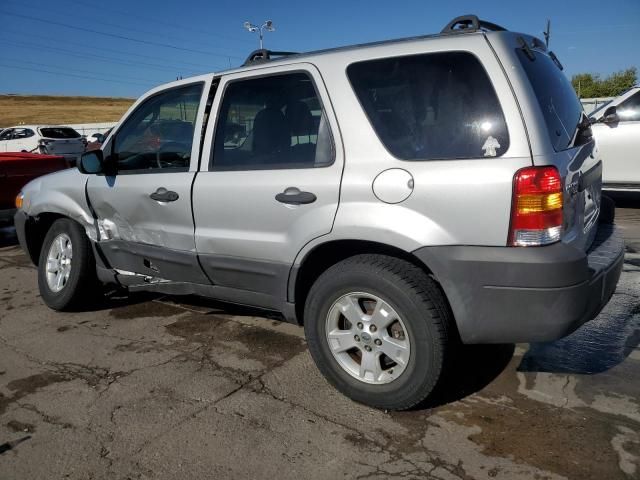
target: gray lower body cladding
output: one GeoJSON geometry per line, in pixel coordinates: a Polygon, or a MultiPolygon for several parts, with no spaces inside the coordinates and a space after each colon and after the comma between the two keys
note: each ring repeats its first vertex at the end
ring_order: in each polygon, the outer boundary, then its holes
{"type": "Polygon", "coordinates": [[[550,341],[566,336],[587,321],[595,317],[608,302],[615,289],[622,270],[624,258],[624,241],[614,224],[600,224],[592,247],[586,254],[562,242],[543,247],[491,247],[457,246],[425,247],[417,250],[413,253],[431,268],[446,294],[454,314],[463,343],[504,343],[550,341]]]}
{"type": "Polygon", "coordinates": [[[170,249],[158,246],[118,240],[106,240],[98,243],[100,249],[110,264],[112,268],[170,280],[206,284],[210,283],[200,267],[196,253],[170,249]]]}
{"type": "Polygon", "coordinates": [[[25,213],[21,211],[16,211],[14,218],[14,224],[18,241],[21,247],[26,254],[33,260],[33,258],[29,249],[26,237],[26,224],[29,217],[25,213]]]}

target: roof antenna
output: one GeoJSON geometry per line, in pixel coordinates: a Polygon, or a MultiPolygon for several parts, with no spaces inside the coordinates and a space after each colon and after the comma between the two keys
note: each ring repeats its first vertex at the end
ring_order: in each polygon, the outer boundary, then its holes
{"type": "Polygon", "coordinates": [[[547,19],[547,23],[546,30],[543,32],[545,40],[545,45],[548,50],[549,45],[550,35],[550,19],[547,19]]]}

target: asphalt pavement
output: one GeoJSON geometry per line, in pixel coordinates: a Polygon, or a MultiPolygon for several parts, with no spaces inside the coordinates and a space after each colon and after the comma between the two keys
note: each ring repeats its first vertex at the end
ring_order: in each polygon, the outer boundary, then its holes
{"type": "Polygon", "coordinates": [[[12,228],[0,229],[0,479],[202,479],[209,478],[334,479],[338,478],[511,479],[640,479],[640,200],[618,197],[617,222],[622,228],[628,245],[623,274],[611,302],[600,315],[567,338],[553,343],[468,347],[462,350],[448,379],[430,403],[414,411],[398,413],[378,411],[352,402],[329,386],[315,368],[306,348],[302,329],[248,309],[192,298],[116,294],[91,312],[59,313],[46,309],[38,295],[35,271],[17,245],[12,228]]]}

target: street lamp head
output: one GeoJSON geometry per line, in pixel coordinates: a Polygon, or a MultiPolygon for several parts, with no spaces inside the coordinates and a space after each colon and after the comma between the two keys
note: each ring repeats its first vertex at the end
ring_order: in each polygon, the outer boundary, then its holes
{"type": "Polygon", "coordinates": [[[271,32],[275,31],[275,26],[274,28],[273,23],[271,20],[267,20],[264,25],[264,26],[266,30],[271,32]]]}
{"type": "Polygon", "coordinates": [[[258,27],[254,25],[247,21],[245,22],[244,23],[244,28],[250,32],[256,32],[258,29],[258,27]]]}

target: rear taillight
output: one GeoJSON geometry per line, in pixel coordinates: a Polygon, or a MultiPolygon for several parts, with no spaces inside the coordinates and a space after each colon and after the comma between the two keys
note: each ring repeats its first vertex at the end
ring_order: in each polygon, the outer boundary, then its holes
{"type": "Polygon", "coordinates": [[[562,180],[557,168],[550,166],[542,167],[529,167],[519,170],[514,177],[511,218],[508,242],[509,246],[538,246],[560,241],[563,222],[563,207],[562,180]]]}

